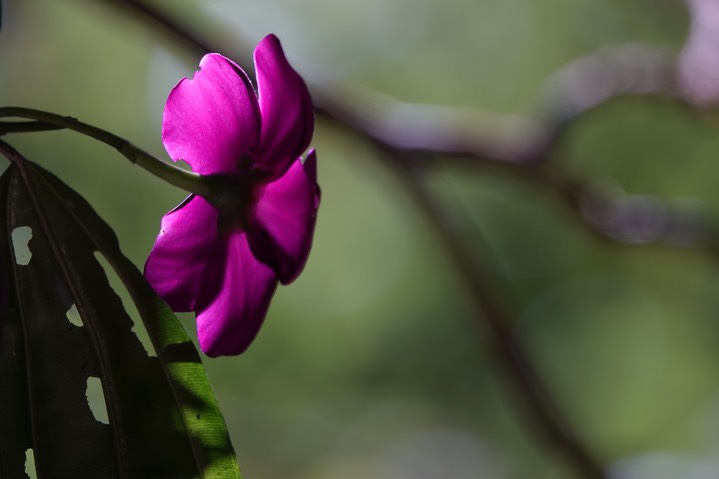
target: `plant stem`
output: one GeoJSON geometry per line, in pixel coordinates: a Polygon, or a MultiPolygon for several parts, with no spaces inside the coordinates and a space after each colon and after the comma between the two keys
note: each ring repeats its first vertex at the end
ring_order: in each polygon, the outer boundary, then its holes
{"type": "Polygon", "coordinates": [[[63,129],[63,127],[33,120],[30,121],[0,122],[0,136],[2,136],[11,133],[22,133],[35,132],[59,130],[63,129]]]}
{"type": "Polygon", "coordinates": [[[55,114],[39,110],[19,107],[0,107],[0,117],[13,117],[30,119],[59,128],[69,129],[93,138],[106,144],[116,149],[131,162],[139,166],[155,176],[183,190],[203,196],[209,200],[216,196],[216,192],[211,185],[215,183],[212,178],[187,171],[161,160],[139,148],[122,138],[107,131],[79,121],[74,118],[55,114]]]}

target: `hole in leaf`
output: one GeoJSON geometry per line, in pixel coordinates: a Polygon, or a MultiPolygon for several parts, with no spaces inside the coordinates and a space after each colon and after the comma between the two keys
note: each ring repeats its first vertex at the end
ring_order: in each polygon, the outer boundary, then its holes
{"type": "Polygon", "coordinates": [[[87,384],[86,395],[88,402],[88,404],[96,420],[104,424],[109,424],[108,413],[101,381],[100,378],[91,376],[92,377],[88,377],[87,384]]]}
{"type": "Polygon", "coordinates": [[[155,349],[145,327],[138,310],[128,291],[115,271],[109,263],[100,252],[95,252],[95,258],[103,268],[110,285],[122,302],[123,306],[133,323],[132,331],[136,336],[146,351],[148,356],[155,357],[157,356],[155,349]]]}
{"type": "Polygon", "coordinates": [[[35,462],[34,457],[34,451],[32,448],[28,448],[25,454],[26,458],[25,459],[25,471],[27,475],[28,475],[30,479],[36,479],[37,477],[35,462]]]}
{"type": "Polygon", "coordinates": [[[69,310],[66,312],[66,316],[69,321],[74,325],[78,327],[82,327],[83,323],[80,315],[77,309],[77,305],[73,303],[69,310]]]}
{"type": "Polygon", "coordinates": [[[28,265],[32,256],[32,254],[29,248],[29,242],[32,237],[32,229],[27,226],[22,226],[14,229],[11,234],[15,258],[17,265],[28,265]]]}

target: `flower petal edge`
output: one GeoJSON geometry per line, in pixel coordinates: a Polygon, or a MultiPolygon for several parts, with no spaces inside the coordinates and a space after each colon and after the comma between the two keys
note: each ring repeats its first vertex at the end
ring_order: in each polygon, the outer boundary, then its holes
{"type": "Polygon", "coordinates": [[[258,156],[258,160],[262,167],[272,174],[272,178],[278,178],[284,174],[294,160],[308,148],[314,129],[314,111],[311,96],[304,81],[288,62],[278,38],[271,34],[260,41],[254,52],[254,59],[257,77],[259,103],[262,119],[262,126],[258,156]]]}
{"type": "Polygon", "coordinates": [[[250,81],[242,69],[232,61],[219,54],[207,54],[201,59],[200,68],[192,79],[184,78],[173,88],[168,97],[163,115],[162,132],[163,143],[170,157],[175,161],[182,159],[189,164],[196,173],[207,174],[232,171],[242,155],[257,146],[261,129],[261,122],[258,102],[250,81]]]}

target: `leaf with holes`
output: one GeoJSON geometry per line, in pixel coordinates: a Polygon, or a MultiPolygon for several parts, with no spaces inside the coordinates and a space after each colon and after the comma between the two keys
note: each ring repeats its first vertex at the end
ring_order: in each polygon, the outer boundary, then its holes
{"type": "Polygon", "coordinates": [[[100,219],[86,201],[50,173],[30,162],[17,160],[0,176],[0,199],[5,202],[0,214],[0,435],[0,477],[25,477],[27,457],[33,457],[37,476],[57,478],[137,477],[210,478],[240,478],[240,473],[219,408],[197,352],[175,316],[147,284],[133,264],[121,254],[114,232],[100,219]],[[100,259],[120,278],[144,324],[136,326],[109,282],[100,259]],[[149,355],[132,328],[144,327],[151,340],[155,355],[149,355]]]}

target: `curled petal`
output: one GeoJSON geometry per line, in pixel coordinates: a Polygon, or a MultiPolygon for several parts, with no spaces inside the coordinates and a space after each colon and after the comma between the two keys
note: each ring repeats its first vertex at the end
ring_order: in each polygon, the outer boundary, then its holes
{"type": "Polygon", "coordinates": [[[217,211],[201,197],[191,195],[181,204],[163,217],[160,232],[145,265],[145,277],[158,294],[167,302],[174,311],[191,311],[195,309],[195,301],[206,264],[211,252],[217,247],[217,211]]]}
{"type": "Polygon", "coordinates": [[[243,154],[258,144],[260,126],[259,111],[256,96],[246,75],[235,63],[218,54],[207,54],[201,60],[200,69],[191,80],[184,77],[169,94],[163,117],[162,138],[166,149],[173,160],[184,159],[197,173],[206,174],[232,171],[243,154]]]}
{"type": "Polygon", "coordinates": [[[266,265],[258,261],[253,255],[248,246],[246,233],[240,231],[231,232],[224,244],[213,252],[207,266],[196,304],[198,337],[202,351],[210,357],[239,354],[246,350],[257,334],[264,320],[272,297],[277,286],[276,274],[266,265]]]}
{"type": "Polygon", "coordinates": [[[258,161],[263,168],[271,172],[274,179],[282,176],[293,161],[305,151],[309,145],[314,129],[314,112],[311,98],[307,87],[302,79],[287,61],[279,41],[274,35],[268,35],[258,45],[254,53],[254,58],[257,74],[259,102],[262,118],[262,126],[258,161]]]}
{"type": "Polygon", "coordinates": [[[312,149],[304,163],[298,158],[283,177],[265,186],[257,203],[249,237],[251,247],[256,256],[274,268],[281,283],[287,284],[293,281],[302,271],[310,251],[320,198],[320,191],[317,180],[316,154],[312,149]]]}

